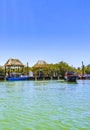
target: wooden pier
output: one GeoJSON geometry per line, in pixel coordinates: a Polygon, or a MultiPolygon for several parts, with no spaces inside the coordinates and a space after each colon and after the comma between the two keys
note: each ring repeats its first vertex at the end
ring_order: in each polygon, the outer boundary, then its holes
{"type": "Polygon", "coordinates": [[[53,77],[47,76],[49,77],[28,77],[28,80],[59,80],[61,78],[57,77],[53,77]]]}

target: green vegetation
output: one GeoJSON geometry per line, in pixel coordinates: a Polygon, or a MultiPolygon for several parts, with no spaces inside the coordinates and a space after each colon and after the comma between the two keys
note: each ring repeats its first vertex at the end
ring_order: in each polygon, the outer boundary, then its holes
{"type": "MultiPolygon", "coordinates": [[[[67,71],[73,71],[77,73],[78,74],[82,74],[82,67],[80,68],[81,67],[76,68],[72,66],[71,67],[68,63],[61,61],[61,62],[54,64],[49,64],[41,65],[37,67],[38,66],[28,67],[27,69],[27,66],[19,68],[14,68],[12,67],[11,69],[9,68],[6,69],[6,73],[8,73],[10,70],[11,74],[12,72],[21,73],[25,75],[26,75],[31,71],[32,71],[34,76],[39,76],[39,72],[42,71],[43,72],[43,76],[47,76],[45,77],[51,76],[55,77],[56,76],[60,76],[62,79],[64,77],[64,73],[67,71]]],[[[90,74],[90,65],[86,66],[84,66],[84,73],[89,74],[90,74]]],[[[5,75],[5,68],[2,66],[0,66],[0,76],[5,75]]]]}
{"type": "Polygon", "coordinates": [[[1,76],[5,75],[5,71],[3,67],[1,65],[0,68],[0,76],[1,76]]]}
{"type": "Polygon", "coordinates": [[[39,72],[41,69],[45,77],[46,76],[54,76],[52,77],[57,76],[59,76],[63,78],[64,77],[64,73],[69,70],[71,71],[75,71],[76,73],[76,69],[74,67],[70,66],[65,62],[61,61],[61,62],[54,64],[48,64],[44,66],[36,67],[32,67],[32,70],[35,76],[37,75],[38,77],[39,73],[39,72]]]}
{"type": "MultiPolygon", "coordinates": [[[[42,71],[45,77],[46,76],[59,76],[63,78],[66,71],[73,71],[77,73],[78,74],[82,74],[82,67],[75,68],[75,67],[69,65],[68,63],[61,61],[61,62],[54,64],[48,64],[44,66],[43,65],[39,67],[33,67],[28,70],[34,71],[33,72],[35,76],[38,76],[39,75],[39,71],[42,70],[42,71]]],[[[89,74],[90,74],[90,65],[86,66],[84,66],[84,73],[89,74]]]]}
{"type": "Polygon", "coordinates": [[[85,68],[85,72],[88,74],[90,74],[90,66],[86,66],[85,68]]]}

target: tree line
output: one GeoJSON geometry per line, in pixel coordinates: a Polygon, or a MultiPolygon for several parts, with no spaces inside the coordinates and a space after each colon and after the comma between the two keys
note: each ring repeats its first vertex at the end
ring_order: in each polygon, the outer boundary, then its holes
{"type": "MultiPolygon", "coordinates": [[[[19,68],[15,67],[14,69],[14,67],[10,69],[11,68],[7,68],[6,71],[7,74],[10,70],[11,74],[13,72],[19,73],[17,72],[24,74],[25,75],[29,74],[30,71],[32,71],[34,76],[38,76],[40,71],[42,71],[44,77],[45,75],[46,77],[49,76],[61,76],[63,78],[66,71],[73,71],[77,73],[78,74],[82,74],[82,67],[74,68],[76,67],[71,66],[67,63],[63,61],[60,62],[55,64],[51,64],[41,65],[37,67],[33,66],[34,67],[31,67],[27,66],[29,67],[26,66],[22,68],[19,68]]],[[[88,65],[89,66],[84,66],[84,73],[89,74],[90,74],[90,66],[88,65]]],[[[0,66],[0,75],[5,75],[5,68],[2,66],[0,66]]]]}

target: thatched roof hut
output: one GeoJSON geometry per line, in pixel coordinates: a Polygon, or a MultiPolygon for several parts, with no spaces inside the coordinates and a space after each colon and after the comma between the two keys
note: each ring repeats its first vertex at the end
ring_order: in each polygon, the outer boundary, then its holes
{"type": "Polygon", "coordinates": [[[18,59],[14,59],[12,58],[8,60],[4,65],[6,67],[11,67],[11,66],[15,67],[19,66],[20,67],[24,67],[23,63],[18,59]]]}
{"type": "Polygon", "coordinates": [[[39,68],[42,67],[46,67],[48,64],[46,61],[42,60],[38,60],[37,62],[33,67],[39,68]]]}

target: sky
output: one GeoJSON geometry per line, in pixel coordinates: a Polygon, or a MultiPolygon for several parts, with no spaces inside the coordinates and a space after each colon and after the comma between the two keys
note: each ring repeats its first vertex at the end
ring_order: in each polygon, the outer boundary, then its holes
{"type": "Polygon", "coordinates": [[[84,66],[90,64],[90,60],[89,56],[90,50],[90,0],[0,0],[0,65],[4,65],[9,58],[16,58],[20,60],[26,65],[28,61],[29,66],[31,67],[39,60],[43,60],[47,62],[48,63],[57,63],[61,61],[63,61],[74,67],[79,67],[82,65],[82,61],[84,62],[84,66]]]}

